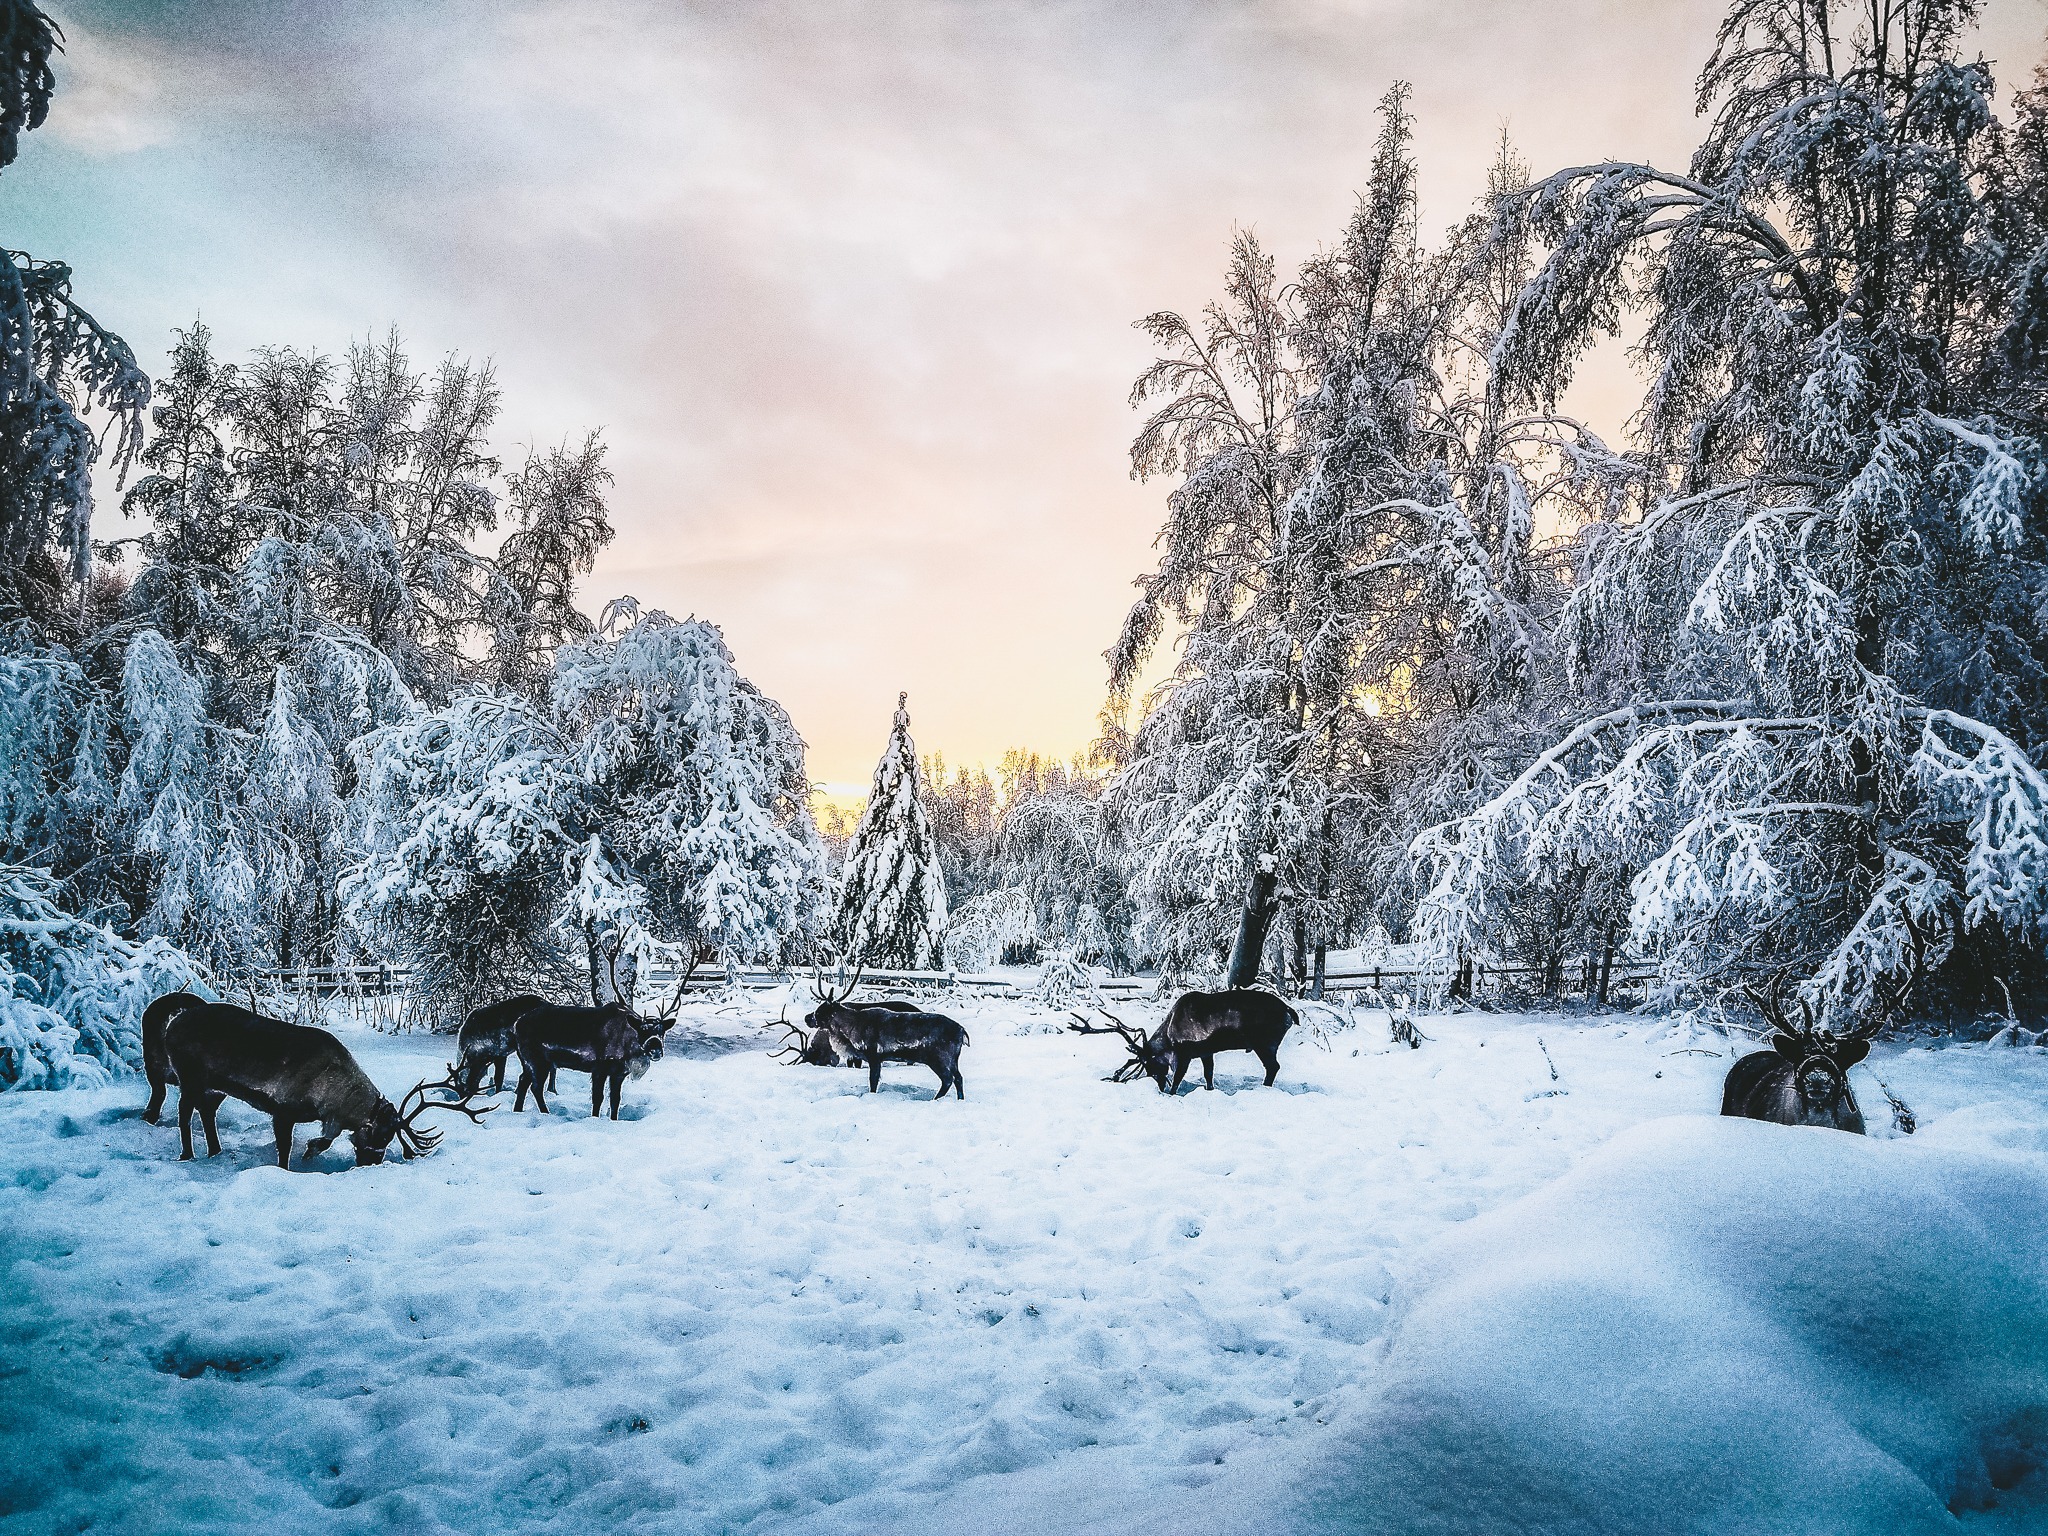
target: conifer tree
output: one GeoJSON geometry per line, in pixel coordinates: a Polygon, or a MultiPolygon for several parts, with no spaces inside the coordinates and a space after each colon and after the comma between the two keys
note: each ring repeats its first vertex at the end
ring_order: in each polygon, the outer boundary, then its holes
{"type": "Polygon", "coordinates": [[[918,758],[910,733],[906,694],[900,694],[889,740],[876,770],[868,802],[843,866],[836,930],[843,951],[849,958],[878,967],[906,969],[937,967],[948,910],[938,842],[920,791],[918,758]]]}

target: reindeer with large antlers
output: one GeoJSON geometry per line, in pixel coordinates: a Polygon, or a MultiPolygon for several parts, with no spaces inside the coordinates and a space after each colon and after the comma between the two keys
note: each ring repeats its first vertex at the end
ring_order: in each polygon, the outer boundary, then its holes
{"type": "Polygon", "coordinates": [[[881,1068],[886,1060],[926,1065],[939,1077],[940,1086],[935,1098],[944,1098],[949,1090],[964,1101],[964,1087],[959,1068],[960,1053],[970,1042],[967,1032],[956,1020],[901,1000],[855,1005],[848,1002],[865,969],[858,966],[849,982],[841,966],[839,987],[827,987],[821,974],[814,971],[813,989],[818,1005],[805,1019],[810,1033],[796,1032],[803,1040],[798,1060],[857,1059],[868,1067],[871,1092],[879,1092],[881,1068]]]}
{"type": "Polygon", "coordinates": [[[214,1117],[224,1098],[235,1097],[271,1115],[279,1167],[288,1167],[296,1124],[319,1121],[322,1134],[307,1143],[308,1158],[324,1152],[343,1131],[350,1134],[358,1167],[381,1164],[394,1141],[409,1158],[426,1155],[439,1143],[441,1133],[415,1124],[429,1109],[450,1109],[478,1123],[488,1110],[473,1109],[453,1078],[418,1083],[399,1105],[392,1105],[330,1032],[270,1019],[251,1010],[224,1003],[183,1007],[168,1023],[163,1040],[178,1088],[182,1159],[193,1159],[192,1119],[195,1109],[201,1118],[210,1158],[221,1151],[214,1117]],[[444,1088],[456,1097],[440,1100],[429,1095],[444,1088]]]}
{"type": "MultiPolygon", "coordinates": [[[[851,1045],[822,1023],[816,1010],[806,1015],[802,1027],[788,1020],[786,1001],[773,1026],[783,1030],[783,1041],[770,1054],[787,1064],[852,1067],[866,1065],[851,1045]]],[[[829,995],[820,973],[814,970],[813,995],[822,1003],[830,996],[843,1003],[858,984],[865,967],[858,968],[852,981],[847,983],[842,966],[838,992],[829,995]]],[[[925,1012],[921,1003],[906,999],[878,999],[850,1005],[858,1009],[910,1014],[925,1012]]]]}
{"type": "Polygon", "coordinates": [[[1120,1035],[1131,1054],[1107,1080],[1121,1082],[1148,1075],[1163,1093],[1177,1093],[1193,1060],[1203,1062],[1205,1088],[1214,1089],[1214,1054],[1229,1050],[1248,1050],[1257,1056],[1265,1070],[1265,1085],[1272,1086],[1278,1075],[1278,1050],[1288,1030],[1298,1021],[1295,1011],[1278,995],[1258,989],[1244,988],[1213,992],[1192,991],[1182,995],[1149,1038],[1102,1009],[1111,1027],[1096,1026],[1078,1013],[1067,1029],[1078,1034],[1120,1035]]]}
{"type": "Polygon", "coordinates": [[[1788,978],[1780,973],[1769,989],[1752,991],[1750,997],[1771,1027],[1769,1048],[1738,1058],[1726,1076],[1721,1114],[1789,1125],[1818,1125],[1864,1135],[1865,1123],[1846,1074],[1868,1055],[1873,1037],[1889,1020],[1902,1014],[1905,1000],[1924,972],[1925,938],[1918,926],[1907,919],[1912,961],[1904,980],[1882,983],[1875,991],[1877,1006],[1860,1025],[1840,1033],[1818,1027],[1814,1009],[1807,999],[1793,996],[1800,1018],[1795,1025],[1787,1009],[1788,978]]]}

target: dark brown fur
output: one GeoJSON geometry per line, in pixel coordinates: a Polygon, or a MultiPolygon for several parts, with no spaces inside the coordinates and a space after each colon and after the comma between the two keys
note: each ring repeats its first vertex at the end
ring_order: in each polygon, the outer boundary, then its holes
{"type": "Polygon", "coordinates": [[[515,1111],[522,1108],[529,1089],[540,1112],[548,1112],[541,1086],[557,1065],[591,1073],[593,1117],[602,1113],[606,1086],[610,1091],[610,1119],[618,1120],[623,1083],[628,1075],[638,1079],[663,1053],[662,1037],[671,1023],[640,1018],[622,1003],[614,1002],[598,1007],[567,1007],[547,1004],[527,1010],[516,1020],[515,1031],[522,1068],[514,1103],[515,1111]]]}
{"type": "Polygon", "coordinates": [[[917,1010],[904,1011],[896,1006],[854,1006],[827,999],[806,1020],[813,1024],[813,1037],[823,1031],[847,1053],[867,1063],[871,1092],[879,1092],[882,1063],[892,1061],[922,1064],[934,1071],[941,1083],[935,1099],[943,1099],[949,1089],[964,1102],[964,1087],[959,1069],[960,1052],[971,1042],[963,1026],[942,1014],[917,1010]]]}
{"type": "Polygon", "coordinates": [[[142,1047],[145,1072],[151,1092],[141,1118],[153,1125],[158,1124],[169,1086],[176,1085],[178,1081],[169,1059],[165,1037],[169,1022],[186,1009],[205,1005],[206,1000],[188,992],[166,994],[145,1007],[141,1022],[142,1047]]]}
{"type": "MultiPolygon", "coordinates": [[[[471,1010],[458,1032],[457,1076],[466,1091],[474,1094],[481,1086],[486,1071],[494,1071],[493,1093],[503,1092],[506,1060],[517,1052],[516,1024],[520,1016],[535,1007],[545,1006],[545,999],[535,995],[523,994],[471,1010]]],[[[552,1090],[554,1083],[551,1075],[546,1086],[552,1090]]]]}
{"type": "Polygon", "coordinates": [[[1270,1087],[1277,1080],[1279,1047],[1289,1029],[1298,1021],[1295,1011],[1278,995],[1258,989],[1246,988],[1212,992],[1187,992],[1177,1000],[1162,1023],[1147,1037],[1118,1022],[1113,1030],[1083,1023],[1069,1028],[1081,1033],[1119,1033],[1132,1054],[1112,1079],[1124,1082],[1142,1074],[1151,1078],[1163,1093],[1177,1093],[1193,1060],[1203,1061],[1205,1088],[1214,1089],[1214,1054],[1229,1050],[1253,1051],[1265,1069],[1265,1084],[1270,1087]]]}
{"type": "Polygon", "coordinates": [[[1781,1032],[1771,1036],[1771,1048],[1743,1056],[1734,1063],[1726,1077],[1721,1114],[1782,1124],[1827,1126],[1862,1135],[1866,1127],[1845,1073],[1869,1053],[1868,1040],[1781,1032]]]}
{"type": "Polygon", "coordinates": [[[413,1130],[411,1121],[424,1107],[455,1107],[474,1118],[480,1113],[455,1103],[424,1103],[427,1084],[418,1085],[407,1097],[421,1096],[423,1103],[408,1114],[392,1104],[358,1066],[346,1048],[328,1031],[278,1021],[226,1003],[185,1007],[172,1018],[165,1033],[167,1053],[180,1090],[181,1159],[193,1158],[191,1121],[195,1108],[201,1117],[210,1157],[220,1152],[214,1115],[225,1097],[234,1097],[272,1115],[279,1167],[288,1167],[294,1126],[317,1120],[322,1133],[307,1144],[309,1158],[322,1152],[344,1131],[350,1134],[359,1167],[381,1163],[395,1138],[414,1156],[431,1149],[438,1136],[413,1130]]]}
{"type": "MultiPolygon", "coordinates": [[[[818,1010],[805,1016],[803,1029],[783,1022],[783,1027],[790,1032],[790,1042],[783,1049],[793,1053],[792,1062],[820,1066],[856,1067],[866,1065],[852,1044],[821,1023],[818,1010]]],[[[872,1009],[890,1013],[906,1014],[923,1012],[922,1004],[902,999],[884,999],[846,1006],[857,1010],[872,1009]]]]}

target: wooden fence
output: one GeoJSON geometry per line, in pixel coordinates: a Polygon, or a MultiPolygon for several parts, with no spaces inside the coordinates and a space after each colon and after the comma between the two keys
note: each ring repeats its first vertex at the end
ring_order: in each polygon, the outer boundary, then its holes
{"type": "MultiPolygon", "coordinates": [[[[404,995],[411,976],[406,968],[379,964],[279,969],[256,972],[255,984],[265,992],[310,1000],[395,998],[404,995]]],[[[890,990],[931,993],[962,991],[994,997],[1024,997],[1036,990],[1032,981],[993,975],[961,975],[936,971],[867,970],[861,973],[860,993],[890,990]]],[[[1442,985],[1442,975],[1417,966],[1392,964],[1325,974],[1325,992],[1412,990],[1426,995],[1442,985]]],[[[1537,990],[1545,979],[1542,966],[1473,963],[1469,990],[1474,998],[1537,990]]],[[[809,982],[810,972],[741,967],[730,980],[741,989],[759,991],[809,982]]],[[[1098,979],[1091,985],[1106,999],[1131,1000],[1151,994],[1157,987],[1156,977],[1098,979]]],[[[1607,977],[1610,994],[1644,987],[1658,975],[1652,964],[1615,964],[1607,977]]],[[[729,985],[725,969],[705,966],[687,974],[686,992],[717,991],[729,985]]],[[[657,966],[642,972],[642,984],[655,996],[671,995],[682,973],[657,966]]],[[[1595,989],[1583,965],[1566,967],[1560,979],[1564,996],[1590,996],[1595,989]]]]}

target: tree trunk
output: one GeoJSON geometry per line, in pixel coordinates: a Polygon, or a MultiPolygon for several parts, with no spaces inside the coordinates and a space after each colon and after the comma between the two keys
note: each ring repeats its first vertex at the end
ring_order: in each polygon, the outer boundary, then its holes
{"type": "Polygon", "coordinates": [[[1306,924],[1298,916],[1292,924],[1292,975],[1295,995],[1301,995],[1306,991],[1308,980],[1308,962],[1306,924]]]}
{"type": "Polygon", "coordinates": [[[1611,922],[1607,925],[1604,947],[1598,974],[1597,1006],[1603,1007],[1607,1005],[1611,974],[1616,945],[1616,925],[1611,922]]]}
{"type": "Polygon", "coordinates": [[[1273,854],[1261,854],[1248,888],[1236,941],[1231,954],[1225,984],[1229,988],[1249,987],[1256,981],[1268,930],[1277,910],[1277,860],[1273,854]]]}
{"type": "Polygon", "coordinates": [[[1313,958],[1313,977],[1310,995],[1312,999],[1320,1001],[1324,998],[1325,992],[1326,960],[1326,944],[1319,940],[1314,947],[1313,958]]]}

